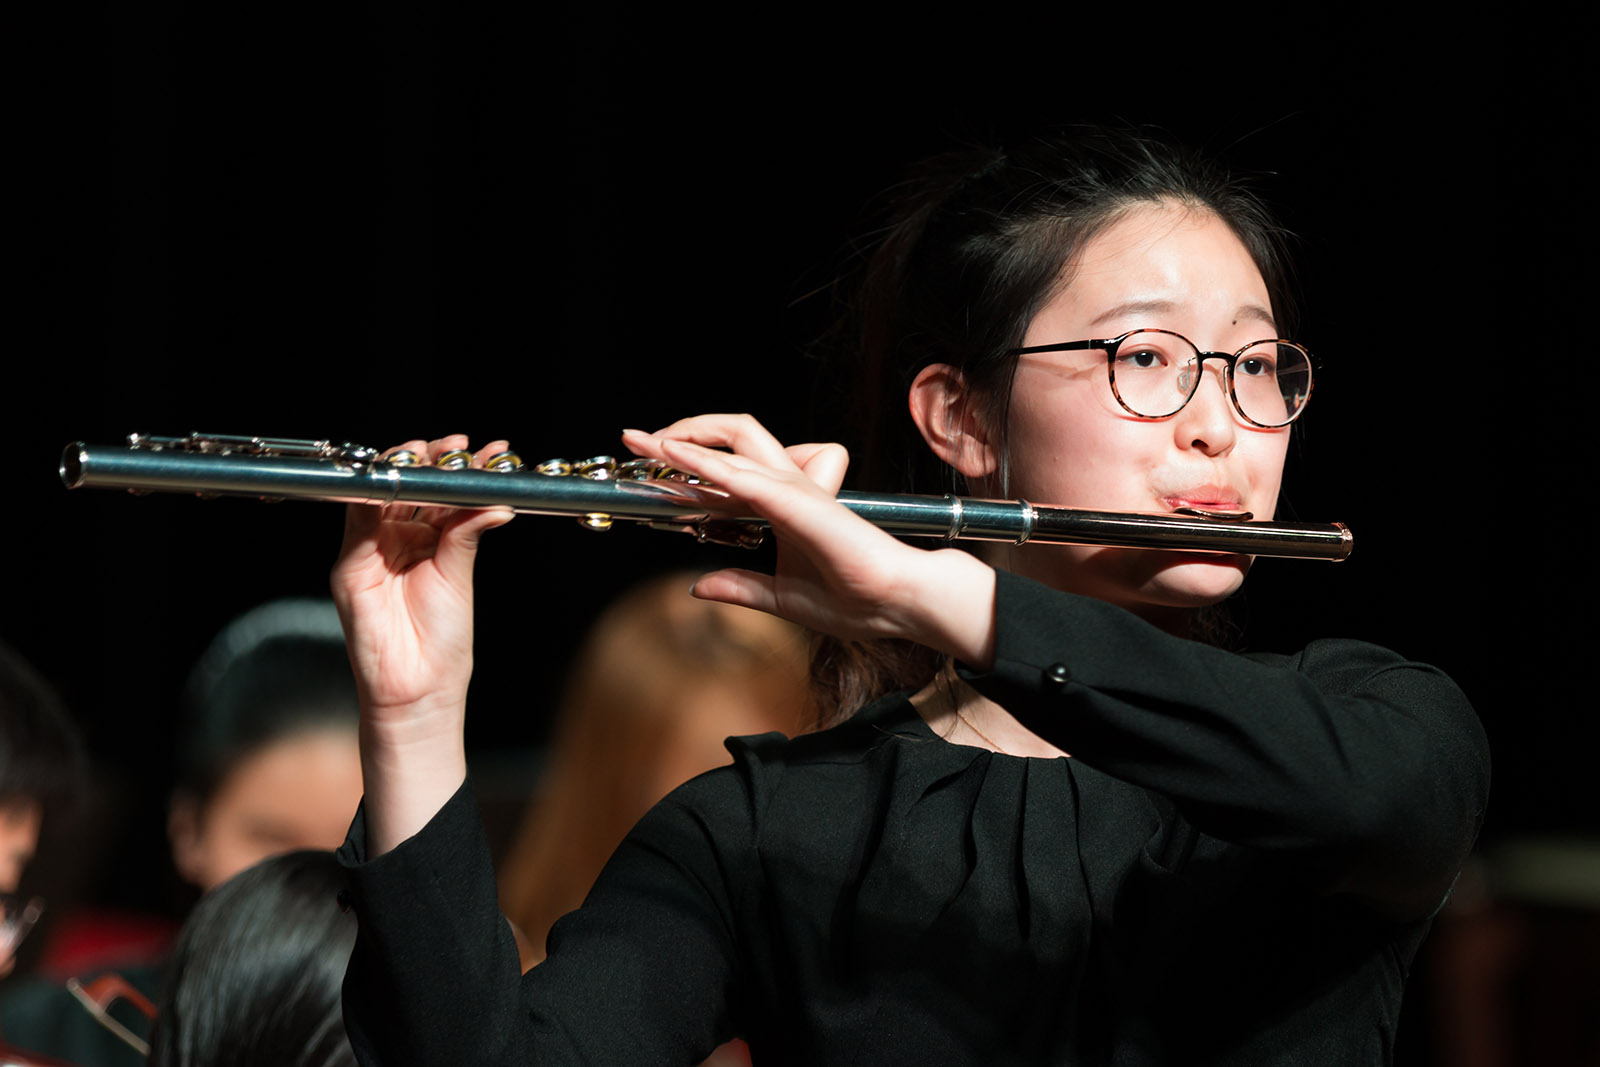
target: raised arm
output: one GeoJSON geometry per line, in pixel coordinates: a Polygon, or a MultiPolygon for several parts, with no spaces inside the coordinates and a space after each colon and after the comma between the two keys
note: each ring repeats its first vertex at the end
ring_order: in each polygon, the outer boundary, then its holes
{"type": "MultiPolygon", "coordinates": [[[[361,746],[369,858],[381,855],[420,830],[458,789],[467,775],[463,735],[467,689],[473,665],[473,569],[480,536],[513,517],[509,509],[475,510],[354,505],[348,509],[342,550],[331,577],[332,594],[341,616],[361,702],[361,746]]],[[[456,435],[429,442],[411,441],[401,447],[417,453],[425,463],[446,452],[468,448],[467,437],[456,435]]],[[[508,446],[498,440],[477,450],[474,466],[508,446]]]]}

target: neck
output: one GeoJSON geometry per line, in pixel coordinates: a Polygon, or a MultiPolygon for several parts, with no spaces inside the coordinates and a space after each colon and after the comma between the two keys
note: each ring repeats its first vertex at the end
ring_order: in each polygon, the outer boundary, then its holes
{"type": "Polygon", "coordinates": [[[947,662],[929,683],[910,698],[912,705],[934,733],[949,743],[981,748],[1004,755],[1038,758],[1059,758],[1069,756],[1066,752],[1044,740],[1023,725],[1004,708],[967,685],[947,662]]]}

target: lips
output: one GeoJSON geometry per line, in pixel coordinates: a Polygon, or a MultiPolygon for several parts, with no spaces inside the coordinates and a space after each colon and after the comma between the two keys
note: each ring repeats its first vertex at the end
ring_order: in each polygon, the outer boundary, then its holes
{"type": "Polygon", "coordinates": [[[1195,508],[1214,511],[1240,511],[1242,498],[1239,492],[1230,488],[1208,484],[1186,488],[1165,494],[1160,499],[1169,509],[1188,508],[1195,508]]]}

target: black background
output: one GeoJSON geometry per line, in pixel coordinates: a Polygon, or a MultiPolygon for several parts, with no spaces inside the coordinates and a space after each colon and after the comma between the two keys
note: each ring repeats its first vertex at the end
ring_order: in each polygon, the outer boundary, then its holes
{"type": "MultiPolygon", "coordinates": [[[[1306,341],[1326,367],[1286,487],[1300,518],[1348,522],[1358,545],[1348,564],[1261,563],[1243,603],[1252,645],[1288,649],[1314,636],[1358,635],[1442,666],[1470,692],[1492,737],[1497,774],[1489,834],[1595,830],[1586,763],[1597,733],[1583,689],[1589,581],[1584,383],[1560,376],[1595,357],[1583,269],[1592,269],[1592,194],[1579,161],[1594,138],[1574,26],[1456,9],[1449,25],[1356,22],[1341,8],[1305,5],[1290,25],[1238,16],[1053,13],[995,5],[945,21],[826,7],[710,10],[404,4],[368,8],[151,4],[36,12],[25,34],[16,213],[29,233],[4,397],[13,453],[3,551],[12,568],[0,633],[57,683],[84,725],[107,794],[124,814],[84,861],[85,886],[108,902],[152,908],[174,696],[192,659],[227,618],[275,595],[323,595],[342,520],[337,507],[64,491],[55,464],[67,441],[116,442],[130,431],[328,437],[382,446],[416,435],[506,436],[530,459],[616,451],[622,426],[654,427],[701,410],[751,410],[788,440],[839,429],[807,408],[817,384],[801,348],[825,319],[825,301],[799,299],[830,280],[908,160],[966,138],[1010,140],[1047,125],[1114,120],[1157,124],[1256,175],[1299,239],[1306,341]]],[[[662,568],[719,566],[724,553],[637,528],[593,536],[564,520],[521,520],[490,538],[480,565],[480,639],[469,739],[476,761],[519,757],[541,744],[562,662],[597,609],[627,583],[662,568]]]]}

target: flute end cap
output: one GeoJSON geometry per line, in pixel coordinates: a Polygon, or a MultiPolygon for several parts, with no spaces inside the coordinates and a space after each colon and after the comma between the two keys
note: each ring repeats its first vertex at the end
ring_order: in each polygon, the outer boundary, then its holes
{"type": "Polygon", "coordinates": [[[1334,557],[1333,562],[1342,562],[1349,558],[1353,550],[1353,535],[1349,528],[1343,523],[1333,523],[1340,531],[1339,553],[1334,557]]]}
{"type": "Polygon", "coordinates": [[[84,442],[78,441],[67,445],[63,451],[59,467],[59,474],[64,485],[69,489],[78,488],[83,484],[84,468],[87,458],[87,448],[84,442]]]}

